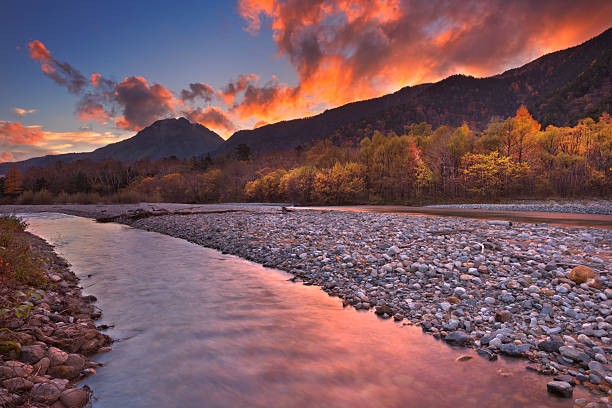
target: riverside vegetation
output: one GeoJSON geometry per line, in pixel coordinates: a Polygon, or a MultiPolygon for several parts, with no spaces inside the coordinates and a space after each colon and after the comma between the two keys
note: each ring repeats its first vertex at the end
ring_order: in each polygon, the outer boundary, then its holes
{"type": "Polygon", "coordinates": [[[441,126],[436,129],[426,123],[405,126],[403,135],[369,124],[349,137],[337,135],[283,152],[252,154],[248,145],[238,145],[232,155],[209,156],[182,160],[174,158],[128,162],[105,160],[97,162],[85,160],[68,163],[57,163],[41,168],[29,168],[23,174],[14,166],[3,180],[4,202],[23,204],[73,203],[166,202],[201,203],[250,201],[339,204],[360,203],[401,203],[463,201],[491,201],[519,197],[569,197],[592,196],[609,197],[612,192],[612,118],[606,112],[597,119],[587,118],[567,127],[547,126],[544,130],[524,106],[512,117],[491,122],[486,129],[479,131],[464,124],[458,127],[441,126]]]}
{"type": "Polygon", "coordinates": [[[95,298],[82,296],[77,279],[69,269],[65,261],[58,257],[47,243],[25,231],[26,225],[17,218],[3,215],[0,219],[0,407],[25,407],[82,408],[90,399],[91,391],[85,387],[76,389],[76,380],[94,373],[99,364],[89,360],[87,356],[109,349],[110,338],[98,331],[93,321],[102,314],[90,304],[95,298]]]}

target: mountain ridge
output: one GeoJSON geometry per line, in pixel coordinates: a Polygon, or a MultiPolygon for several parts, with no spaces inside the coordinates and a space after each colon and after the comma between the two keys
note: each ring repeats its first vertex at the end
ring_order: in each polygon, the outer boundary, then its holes
{"type": "MultiPolygon", "coordinates": [[[[135,161],[146,158],[155,159],[166,157],[175,156],[182,159],[206,154],[214,150],[224,142],[221,136],[202,125],[190,122],[182,117],[157,120],[149,126],[143,129],[130,138],[104,146],[90,152],[49,155],[27,159],[16,163],[22,169],[30,167],[42,167],[55,162],[70,162],[78,160],[89,160],[98,161],[106,159],[113,159],[121,161],[135,161]]],[[[0,173],[4,173],[13,163],[0,163],[0,173]]]]}
{"type": "MultiPolygon", "coordinates": [[[[17,162],[19,167],[43,166],[56,161],[73,161],[81,159],[101,160],[107,158],[127,161],[174,156],[181,158],[214,154],[232,155],[239,144],[247,144],[253,153],[286,150],[309,144],[319,139],[330,138],[336,142],[357,142],[373,130],[392,131],[400,134],[411,124],[426,122],[435,127],[442,125],[457,126],[464,122],[476,129],[483,129],[492,119],[510,117],[520,105],[527,105],[534,118],[544,125],[571,125],[584,116],[595,117],[612,106],[612,27],[599,35],[578,45],[544,55],[528,63],[492,76],[481,78],[460,74],[455,74],[436,82],[404,87],[392,93],[339,106],[309,117],[281,121],[256,128],[239,130],[225,141],[216,133],[199,124],[194,124],[183,118],[158,120],[131,138],[99,148],[91,152],[44,156],[17,162]]],[[[4,172],[13,163],[1,163],[0,173],[4,172]]]]}

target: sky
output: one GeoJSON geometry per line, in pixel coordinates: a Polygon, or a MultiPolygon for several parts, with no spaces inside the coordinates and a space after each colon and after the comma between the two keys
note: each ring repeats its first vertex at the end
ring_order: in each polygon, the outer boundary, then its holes
{"type": "Polygon", "coordinates": [[[611,27],[612,3],[608,0],[344,0],[308,0],[140,1],[2,0],[0,34],[0,161],[14,161],[47,154],[88,151],[131,136],[158,119],[184,116],[213,130],[226,139],[234,132],[288,119],[307,116],[353,101],[374,97],[420,83],[436,81],[457,72],[478,77],[496,74],[551,52],[579,44],[611,27]]]}

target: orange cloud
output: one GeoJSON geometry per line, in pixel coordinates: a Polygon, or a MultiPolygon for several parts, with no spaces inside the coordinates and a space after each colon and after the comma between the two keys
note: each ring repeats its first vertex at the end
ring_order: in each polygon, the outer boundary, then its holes
{"type": "Polygon", "coordinates": [[[91,73],[90,80],[91,82],[94,87],[98,87],[100,81],[101,75],[102,74],[97,73],[93,73],[92,75],[91,73]]]}
{"type": "Polygon", "coordinates": [[[32,144],[41,140],[45,136],[38,126],[30,127],[25,127],[18,122],[0,122],[0,141],[10,144],[32,144]]]}
{"type": "Polygon", "coordinates": [[[0,162],[11,162],[15,160],[15,159],[12,153],[8,151],[4,151],[0,153],[0,162]]]}
{"type": "MultiPolygon", "coordinates": [[[[612,3],[604,0],[590,0],[575,2],[571,0],[514,1],[492,0],[468,0],[461,2],[434,0],[423,2],[392,0],[239,0],[238,10],[246,22],[246,30],[256,35],[264,23],[269,24],[280,55],[288,57],[300,77],[294,93],[278,93],[279,107],[288,101],[291,107],[284,110],[288,117],[300,116],[318,106],[334,106],[387,93],[407,85],[434,81],[459,72],[480,76],[487,76],[524,63],[544,53],[575,45],[609,28],[612,3]]],[[[275,109],[266,98],[256,110],[257,100],[235,110],[242,118],[252,113],[257,120],[268,116],[275,109]]]]}
{"type": "Polygon", "coordinates": [[[36,39],[28,44],[30,56],[34,59],[38,60],[41,62],[52,62],[51,54],[44,45],[44,44],[36,39]]]}
{"type": "Polygon", "coordinates": [[[215,131],[223,136],[227,137],[236,129],[235,125],[227,115],[227,114],[217,107],[209,107],[204,109],[188,110],[184,111],[183,113],[190,121],[199,123],[206,127],[215,131]]]}

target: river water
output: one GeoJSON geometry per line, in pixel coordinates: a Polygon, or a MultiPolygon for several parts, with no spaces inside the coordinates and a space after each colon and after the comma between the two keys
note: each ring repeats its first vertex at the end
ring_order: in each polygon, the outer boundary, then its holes
{"type": "MultiPolygon", "coordinates": [[[[545,383],[551,379],[525,370],[525,361],[501,360],[492,363],[480,358],[472,350],[454,349],[422,333],[420,329],[377,318],[373,313],[343,308],[339,299],[330,297],[318,288],[288,281],[290,275],[178,239],[117,224],[98,224],[89,219],[57,214],[29,214],[24,216],[30,224],[29,231],[47,240],[72,266],[87,294],[94,294],[104,314],[100,322],[115,326],[107,333],[117,340],[111,352],[94,357],[106,365],[85,381],[95,392],[94,407],[408,407],[572,407],[572,400],[560,400],[547,394],[545,383]],[[471,360],[459,362],[456,358],[465,354],[473,356],[471,360]]],[[[586,392],[576,387],[573,398],[584,396],[586,392]]]]}

